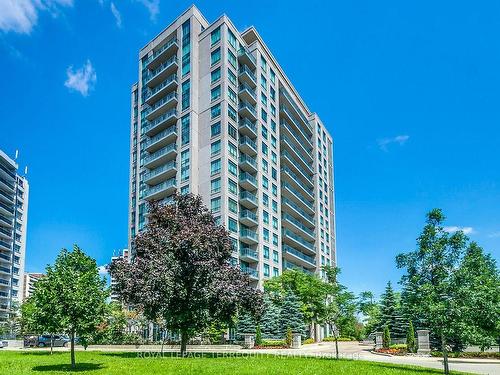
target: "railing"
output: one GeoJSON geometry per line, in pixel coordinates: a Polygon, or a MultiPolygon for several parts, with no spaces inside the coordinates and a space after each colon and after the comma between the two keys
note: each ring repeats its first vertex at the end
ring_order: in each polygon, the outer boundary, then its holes
{"type": "Polygon", "coordinates": [[[244,136],[240,137],[240,145],[245,145],[245,144],[249,146],[255,150],[256,152],[257,150],[257,146],[255,142],[247,136],[244,136]]]}
{"type": "Polygon", "coordinates": [[[171,179],[170,179],[152,187],[148,189],[146,189],[145,193],[145,197],[147,197],[156,193],[163,190],[176,186],[176,179],[175,177],[171,179]]]}
{"type": "Polygon", "coordinates": [[[258,200],[257,196],[252,193],[248,191],[242,191],[240,194],[240,199],[246,199],[251,201],[255,204],[259,203],[258,202],[258,200]]]}
{"type": "Polygon", "coordinates": [[[286,149],[282,149],[281,154],[287,158],[293,165],[295,168],[299,170],[307,181],[313,185],[313,181],[312,178],[311,173],[305,170],[302,166],[295,162],[295,159],[292,154],[287,151],[286,149]]]}
{"type": "Polygon", "coordinates": [[[154,89],[148,89],[145,96],[144,100],[146,100],[150,97],[154,95],[162,89],[167,86],[172,82],[177,80],[177,74],[174,73],[168,77],[161,83],[153,88],[154,89]]]}
{"type": "Polygon", "coordinates": [[[243,47],[239,49],[237,53],[239,58],[239,56],[246,56],[252,61],[255,66],[256,64],[256,59],[250,52],[247,48],[246,48],[243,47]]]}
{"type": "Polygon", "coordinates": [[[177,161],[173,160],[168,163],[164,165],[154,169],[144,175],[144,181],[145,181],[154,177],[168,170],[170,170],[176,168],[176,162],[177,161]]]}
{"type": "Polygon", "coordinates": [[[7,273],[11,273],[11,270],[8,268],[4,267],[0,267],[0,271],[7,273]]]}
{"type": "Polygon", "coordinates": [[[314,237],[314,231],[304,225],[298,220],[292,216],[286,213],[282,213],[282,219],[290,222],[303,231],[313,237],[314,237]]]}
{"type": "Polygon", "coordinates": [[[258,278],[258,270],[254,269],[255,268],[247,267],[242,265],[240,268],[243,273],[247,274],[256,278],[258,278]]]}
{"type": "Polygon", "coordinates": [[[243,237],[247,237],[256,241],[258,241],[258,234],[255,232],[247,228],[242,227],[241,229],[240,227],[240,236],[243,237]]]}
{"type": "Polygon", "coordinates": [[[294,202],[289,199],[285,197],[282,197],[282,203],[285,203],[291,207],[308,220],[313,224],[314,224],[314,217],[308,213],[306,212],[294,202]]]}
{"type": "Polygon", "coordinates": [[[145,61],[144,65],[148,65],[149,63],[155,59],[164,51],[169,48],[173,45],[177,43],[177,38],[174,37],[165,43],[162,47],[153,53],[153,55],[145,61]]]}
{"type": "Polygon", "coordinates": [[[312,210],[314,210],[314,208],[313,204],[306,199],[302,194],[285,181],[282,181],[282,187],[283,187],[287,189],[293,194],[305,205],[312,210]]]}
{"type": "Polygon", "coordinates": [[[253,81],[256,82],[256,77],[255,75],[247,65],[241,65],[239,69],[239,74],[244,74],[244,73],[248,74],[253,81]]]}
{"type": "Polygon", "coordinates": [[[5,218],[1,215],[0,216],[0,221],[2,221],[11,226],[13,225],[13,219],[9,220],[5,218]]]}
{"type": "Polygon", "coordinates": [[[0,203],[0,207],[1,207],[7,211],[12,214],[14,214],[14,208],[7,205],[1,202],[0,203]]]}
{"type": "Polygon", "coordinates": [[[11,261],[11,257],[3,254],[0,254],[0,258],[8,261],[11,261]]]}
{"type": "Polygon", "coordinates": [[[165,137],[169,135],[177,132],[177,127],[176,125],[172,125],[154,136],[147,139],[145,143],[145,147],[149,147],[150,145],[155,143],[165,137]]]}
{"type": "Polygon", "coordinates": [[[240,219],[247,218],[251,219],[252,220],[257,221],[257,215],[253,212],[249,210],[243,209],[245,210],[240,211],[240,219]]]}
{"type": "Polygon", "coordinates": [[[311,133],[312,135],[312,130],[310,126],[309,125],[307,118],[303,113],[302,111],[297,105],[289,93],[285,90],[281,88],[280,87],[280,92],[288,101],[299,115],[299,116],[304,123],[308,126],[308,129],[311,133]]]}
{"type": "Polygon", "coordinates": [[[144,161],[146,164],[153,160],[157,159],[165,154],[177,149],[177,145],[175,142],[164,147],[145,157],[144,161]]]}
{"type": "Polygon", "coordinates": [[[7,194],[7,193],[2,191],[1,189],[0,191],[0,195],[4,196],[6,198],[11,201],[15,200],[14,199],[13,193],[12,195],[7,194]]]}
{"type": "Polygon", "coordinates": [[[298,175],[295,174],[290,168],[285,165],[282,165],[282,170],[284,171],[290,176],[312,197],[314,197],[314,192],[312,188],[307,187],[303,185],[303,183],[298,175]]]}
{"type": "Polygon", "coordinates": [[[1,164],[0,165],[0,169],[4,171],[6,173],[11,177],[14,179],[16,178],[16,174],[15,171],[11,170],[5,166],[1,164]]]}
{"type": "Polygon", "coordinates": [[[2,233],[10,237],[12,236],[12,231],[10,231],[6,229],[0,227],[0,233],[2,233]]]}
{"type": "Polygon", "coordinates": [[[240,249],[240,255],[243,256],[250,257],[256,259],[258,259],[258,255],[257,251],[251,249],[247,247],[244,247],[240,249]]]}
{"type": "Polygon", "coordinates": [[[239,88],[239,92],[241,92],[245,90],[247,90],[253,98],[256,98],[256,94],[255,90],[248,85],[249,84],[242,82],[244,83],[240,83],[239,88]]]}
{"type": "Polygon", "coordinates": [[[286,245],[283,245],[283,250],[287,253],[293,254],[295,256],[299,257],[299,258],[308,262],[314,265],[315,265],[315,260],[313,257],[306,255],[290,246],[286,245]]]}
{"type": "Polygon", "coordinates": [[[240,163],[247,163],[251,165],[255,168],[257,168],[257,164],[256,159],[251,157],[251,156],[245,154],[241,154],[243,155],[240,155],[239,160],[240,163]]]}
{"type": "Polygon", "coordinates": [[[315,273],[303,267],[297,265],[291,262],[285,260],[283,263],[284,268],[287,269],[293,269],[298,270],[305,273],[309,274],[313,274],[315,273]]]}
{"type": "Polygon", "coordinates": [[[282,141],[286,143],[291,150],[294,150],[295,154],[299,157],[304,164],[311,169],[311,173],[312,171],[312,163],[305,159],[295,146],[292,144],[289,138],[283,135],[282,134],[281,139],[282,141]]]}
{"type": "Polygon", "coordinates": [[[176,117],[177,115],[177,109],[173,109],[169,111],[160,116],[154,120],[150,122],[146,120],[147,125],[143,128],[143,132],[146,132],[155,127],[166,120],[172,117],[176,117]]]}
{"type": "Polygon", "coordinates": [[[178,97],[177,92],[174,91],[174,92],[169,93],[168,95],[164,97],[153,105],[148,108],[144,112],[144,116],[148,116],[149,114],[157,109],[163,105],[169,102],[173,99],[178,97]]]}
{"type": "Polygon", "coordinates": [[[15,185],[14,187],[14,183],[12,183],[2,178],[0,178],[0,182],[4,183],[6,185],[11,189],[14,189],[15,185]]]}
{"type": "Polygon", "coordinates": [[[166,69],[170,66],[175,63],[177,63],[177,56],[173,56],[173,57],[169,59],[164,62],[157,68],[153,70],[148,74],[146,78],[145,83],[147,83],[157,76],[166,69]]]}
{"type": "Polygon", "coordinates": [[[248,109],[256,118],[257,114],[255,107],[250,104],[249,102],[242,100],[240,100],[239,106],[239,110],[248,109]]]}
{"type": "Polygon", "coordinates": [[[242,172],[244,173],[240,173],[239,178],[240,182],[247,181],[248,181],[254,185],[257,186],[257,179],[253,176],[250,174],[246,172],[242,172]]]}
{"type": "Polygon", "coordinates": [[[309,242],[305,240],[301,237],[293,232],[287,229],[284,229],[283,231],[283,235],[287,237],[291,238],[302,245],[306,248],[314,252],[315,252],[315,250],[314,245],[309,242]]]}
{"type": "Polygon", "coordinates": [[[311,149],[312,147],[312,137],[308,135],[301,124],[297,122],[297,121],[294,115],[283,105],[281,105],[280,108],[290,119],[294,124],[308,143],[311,149]]]}

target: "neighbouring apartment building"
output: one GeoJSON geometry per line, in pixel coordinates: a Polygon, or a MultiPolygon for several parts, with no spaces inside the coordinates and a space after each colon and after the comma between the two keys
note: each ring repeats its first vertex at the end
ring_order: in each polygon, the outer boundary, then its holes
{"type": "Polygon", "coordinates": [[[35,286],[38,280],[45,276],[44,274],[40,273],[29,273],[25,272],[24,274],[23,291],[23,300],[25,300],[29,298],[29,297],[33,295],[35,288],[35,286]]]}
{"type": "Polygon", "coordinates": [[[334,186],[333,177],[333,140],[318,115],[310,111],[254,27],[240,33],[225,14],[210,24],[194,5],[186,11],[139,51],[139,80],[132,87],[129,242],[147,223],[147,201],[158,200],[167,203],[174,192],[200,194],[219,222],[227,227],[234,242],[233,261],[254,280],[255,286],[262,287],[263,280],[278,275],[286,269],[296,269],[309,273],[321,273],[321,265],[336,265],[334,186]]]}
{"type": "MultiPolygon", "coordinates": [[[[120,298],[119,295],[114,292],[115,288],[114,287],[116,283],[116,281],[111,275],[110,277],[110,281],[111,291],[110,300],[113,302],[120,302],[120,298]]],[[[124,249],[117,254],[119,255],[114,254],[111,259],[111,262],[116,259],[123,259],[127,261],[129,260],[129,253],[128,249],[124,249]]]]}
{"type": "Polygon", "coordinates": [[[27,179],[18,173],[18,166],[16,162],[0,150],[0,321],[7,319],[13,308],[18,307],[23,299],[23,282],[25,259],[29,187],[27,179]]]}

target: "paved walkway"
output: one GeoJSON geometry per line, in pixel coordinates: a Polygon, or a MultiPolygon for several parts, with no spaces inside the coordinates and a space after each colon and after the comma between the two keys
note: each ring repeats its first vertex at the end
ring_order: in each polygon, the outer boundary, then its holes
{"type": "MultiPolygon", "coordinates": [[[[430,357],[408,356],[385,356],[371,353],[372,346],[362,345],[357,342],[339,342],[339,354],[340,358],[356,360],[361,360],[406,365],[412,365],[430,368],[443,369],[442,358],[430,357]]],[[[252,355],[264,355],[269,354],[290,356],[335,357],[335,345],[332,341],[322,343],[305,345],[300,349],[273,349],[251,350],[240,349],[236,346],[231,345],[223,346],[188,346],[188,351],[205,352],[210,353],[214,352],[221,353],[238,353],[252,355]]],[[[450,359],[450,370],[479,374],[500,375],[500,360],[496,360],[450,359]]],[[[110,351],[151,352],[158,353],[162,347],[155,345],[148,345],[137,348],[133,346],[118,346],[111,345],[107,346],[91,346],[87,350],[110,351]]],[[[164,352],[178,352],[178,347],[164,346],[164,352]]],[[[0,350],[19,350],[19,348],[9,347],[0,350]]],[[[54,350],[61,351],[66,351],[70,349],[66,348],[55,348],[54,350]]],[[[40,349],[37,348],[33,349],[23,349],[26,350],[49,350],[48,348],[40,349]]],[[[77,346],[77,350],[83,350],[82,347],[77,346]]]]}

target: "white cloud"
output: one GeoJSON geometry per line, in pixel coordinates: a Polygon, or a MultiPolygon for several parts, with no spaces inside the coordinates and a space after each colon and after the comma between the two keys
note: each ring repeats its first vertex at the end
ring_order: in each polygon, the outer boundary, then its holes
{"type": "Polygon", "coordinates": [[[107,265],[102,265],[98,267],[99,274],[102,278],[104,276],[105,278],[108,274],[107,265]]]}
{"type": "Polygon", "coordinates": [[[122,26],[122,18],[120,13],[113,2],[111,2],[110,8],[112,13],[115,18],[116,23],[117,27],[121,28],[122,26]]]}
{"type": "Polygon", "coordinates": [[[459,231],[461,231],[466,235],[475,233],[474,229],[471,227],[465,227],[451,226],[447,226],[443,228],[445,232],[452,233],[459,231]]]}
{"type": "Polygon", "coordinates": [[[68,67],[67,72],[67,79],[64,84],[67,87],[71,90],[77,91],[86,97],[89,93],[94,87],[97,79],[95,70],[90,61],[91,60],[87,60],[83,67],[76,70],[73,69],[73,66],[68,67]]]}
{"type": "Polygon", "coordinates": [[[500,238],[500,230],[499,232],[495,232],[488,235],[489,238],[500,238]]]}
{"type": "Polygon", "coordinates": [[[159,7],[160,3],[160,0],[135,0],[145,6],[150,14],[150,16],[151,20],[155,20],[160,11],[159,7]]]}
{"type": "Polygon", "coordinates": [[[391,144],[395,143],[400,145],[401,146],[405,144],[406,142],[410,137],[407,135],[400,135],[390,138],[386,138],[380,139],[376,142],[378,143],[380,149],[384,151],[388,151],[388,146],[391,144]]]}
{"type": "Polygon", "coordinates": [[[39,12],[43,11],[47,11],[55,18],[60,12],[60,7],[69,7],[73,5],[73,0],[0,0],[0,30],[6,32],[10,32],[10,31],[23,34],[30,34],[34,26],[37,24],[39,12]]]}

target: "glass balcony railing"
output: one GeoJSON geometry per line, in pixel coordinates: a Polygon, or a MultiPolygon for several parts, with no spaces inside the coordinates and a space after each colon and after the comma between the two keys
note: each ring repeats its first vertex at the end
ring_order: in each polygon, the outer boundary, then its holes
{"type": "Polygon", "coordinates": [[[312,155],[313,149],[312,144],[304,144],[304,140],[300,140],[297,136],[297,132],[293,129],[289,122],[283,119],[281,119],[280,124],[281,126],[285,127],[292,136],[296,142],[296,143],[300,145],[304,151],[305,155],[312,155]]]}
{"type": "Polygon", "coordinates": [[[177,81],[177,74],[173,74],[168,77],[162,82],[158,85],[156,86],[152,89],[148,89],[146,92],[144,99],[145,100],[154,95],[165,87],[171,84],[172,82],[177,81]]]}
{"type": "Polygon", "coordinates": [[[286,149],[282,149],[281,151],[281,155],[285,157],[292,163],[295,168],[299,170],[305,179],[312,185],[314,185],[311,174],[311,172],[309,172],[300,165],[299,164],[295,162],[295,159],[292,154],[287,151],[286,149]]]}
{"type": "Polygon", "coordinates": [[[11,261],[11,257],[7,255],[3,254],[0,254],[0,259],[2,259],[6,260],[10,262],[11,261]]]}
{"type": "Polygon", "coordinates": [[[241,128],[246,127],[250,129],[254,134],[257,134],[257,128],[255,124],[247,118],[240,118],[239,121],[239,127],[241,128]]]}
{"type": "Polygon", "coordinates": [[[1,182],[11,189],[13,190],[14,188],[14,183],[11,182],[5,179],[0,177],[0,182],[1,182]]]}
{"type": "Polygon", "coordinates": [[[308,135],[307,131],[304,128],[297,120],[294,115],[290,112],[286,106],[282,105],[281,104],[280,108],[282,112],[284,112],[299,131],[307,142],[308,142],[308,146],[312,149],[312,136],[308,135]]]}
{"type": "Polygon", "coordinates": [[[153,54],[150,58],[145,61],[144,65],[147,65],[157,58],[159,55],[169,48],[175,44],[177,44],[177,38],[174,37],[168,41],[161,47],[156,51],[153,54]]]}
{"type": "Polygon", "coordinates": [[[256,206],[258,203],[258,199],[256,195],[248,191],[242,191],[240,194],[240,199],[244,200],[248,200],[255,204],[256,206]]]}
{"type": "Polygon", "coordinates": [[[239,92],[246,91],[244,90],[248,91],[251,96],[255,99],[256,99],[256,94],[255,90],[246,83],[242,82],[244,83],[240,83],[239,88],[239,92]]]}
{"type": "Polygon", "coordinates": [[[248,182],[256,186],[257,186],[257,179],[253,176],[250,174],[246,172],[244,172],[239,174],[239,181],[242,182],[248,182]]]}
{"type": "Polygon", "coordinates": [[[300,177],[296,174],[288,167],[286,165],[282,165],[281,169],[285,172],[296,181],[297,184],[308,193],[311,197],[312,198],[314,197],[314,193],[313,189],[306,186],[304,186],[303,182],[301,177],[300,177]]]}
{"type": "Polygon", "coordinates": [[[170,135],[177,133],[177,126],[173,125],[164,130],[152,137],[148,138],[145,142],[145,147],[148,147],[153,144],[170,135]]]}
{"type": "Polygon", "coordinates": [[[146,84],[159,75],[165,70],[172,66],[172,65],[177,63],[177,56],[173,56],[164,62],[157,68],[151,71],[150,72],[147,76],[145,80],[146,84]]]}
{"type": "Polygon", "coordinates": [[[253,268],[241,265],[240,268],[243,273],[247,274],[252,277],[257,278],[258,278],[258,270],[253,268]]]}
{"type": "Polygon", "coordinates": [[[282,203],[284,203],[291,207],[303,217],[307,220],[312,224],[314,224],[314,217],[306,212],[294,202],[289,199],[285,197],[282,197],[282,203]]]}
{"type": "Polygon", "coordinates": [[[0,227],[0,233],[2,233],[7,236],[10,237],[12,237],[12,233],[11,229],[10,231],[7,229],[0,227]]]}
{"type": "Polygon", "coordinates": [[[299,116],[304,124],[306,124],[307,127],[309,131],[312,135],[312,130],[310,126],[306,116],[304,115],[302,111],[295,102],[295,101],[287,91],[282,88],[280,88],[280,92],[287,100],[293,108],[299,115],[299,116]]]}
{"type": "Polygon", "coordinates": [[[292,269],[296,270],[309,274],[313,274],[315,273],[303,267],[297,265],[291,262],[285,260],[283,263],[283,267],[286,269],[292,269]]]}
{"type": "Polygon", "coordinates": [[[302,222],[298,220],[291,215],[287,213],[282,213],[282,219],[287,221],[291,223],[304,232],[308,234],[312,237],[314,237],[314,231],[309,228],[303,224],[302,223],[302,222]]]}
{"type": "Polygon", "coordinates": [[[240,230],[240,237],[246,237],[258,242],[258,234],[255,232],[247,228],[243,227],[241,227],[240,230]]]}
{"type": "Polygon", "coordinates": [[[145,133],[157,126],[163,122],[173,117],[177,117],[177,109],[173,109],[163,114],[152,121],[150,122],[146,120],[145,123],[146,124],[143,128],[143,132],[145,133]]]}
{"type": "Polygon", "coordinates": [[[244,154],[242,154],[241,156],[240,154],[239,161],[241,163],[247,163],[254,167],[256,170],[257,168],[257,164],[256,159],[248,155],[244,154]]]}
{"type": "Polygon", "coordinates": [[[10,275],[11,270],[9,268],[5,267],[0,267],[0,272],[9,273],[10,275]]]}
{"type": "Polygon", "coordinates": [[[177,92],[172,92],[167,95],[153,105],[147,108],[144,112],[144,116],[147,116],[152,112],[159,108],[165,104],[178,97],[177,92]]]}
{"type": "Polygon", "coordinates": [[[5,204],[1,202],[0,203],[0,207],[7,211],[8,212],[12,214],[14,214],[14,208],[11,206],[5,204]]]}
{"type": "Polygon", "coordinates": [[[282,187],[287,189],[288,190],[301,201],[304,205],[308,207],[309,209],[314,210],[314,208],[313,204],[309,201],[298,191],[288,183],[284,181],[282,181],[282,187]]]}
{"type": "Polygon", "coordinates": [[[240,137],[240,145],[247,145],[253,149],[253,150],[257,151],[257,146],[255,142],[247,136],[244,136],[240,137]]]}
{"type": "Polygon", "coordinates": [[[258,255],[257,251],[254,250],[247,247],[244,247],[240,249],[240,256],[251,258],[257,260],[258,260],[258,255]]]}
{"type": "Polygon", "coordinates": [[[172,151],[176,151],[177,149],[177,145],[176,143],[172,143],[162,148],[147,156],[146,156],[144,160],[146,164],[150,162],[163,156],[172,151]]]}
{"type": "Polygon", "coordinates": [[[256,222],[258,221],[257,215],[253,212],[249,210],[244,209],[240,211],[240,219],[244,219],[247,218],[256,222]]]}
{"type": "Polygon", "coordinates": [[[159,175],[165,172],[176,168],[176,162],[177,161],[173,160],[166,164],[159,167],[151,170],[147,173],[144,176],[144,181],[146,181],[159,175]]]}
{"type": "Polygon", "coordinates": [[[13,226],[13,219],[8,219],[6,218],[2,215],[0,215],[0,221],[1,221],[9,225],[9,226],[13,226]]]}
{"type": "Polygon", "coordinates": [[[315,265],[315,260],[313,257],[306,255],[290,246],[286,245],[283,245],[283,251],[286,251],[284,252],[289,253],[299,258],[312,264],[313,265],[315,265]]]}
{"type": "Polygon", "coordinates": [[[255,75],[250,68],[246,65],[241,65],[239,69],[239,75],[246,74],[256,83],[256,77],[255,75]]]}
{"type": "Polygon", "coordinates": [[[307,241],[300,236],[291,231],[287,229],[283,229],[283,236],[287,237],[292,239],[306,248],[313,252],[315,252],[315,248],[313,244],[307,241]]]}
{"type": "Polygon", "coordinates": [[[171,179],[170,179],[159,184],[149,188],[145,190],[145,197],[148,197],[159,192],[167,189],[176,186],[176,179],[175,177],[171,179]]]}
{"type": "Polygon", "coordinates": [[[246,48],[243,47],[238,50],[238,57],[243,56],[248,57],[249,60],[253,62],[254,65],[256,65],[256,59],[250,52],[247,48],[246,48]]]}
{"type": "Polygon", "coordinates": [[[14,199],[13,193],[9,194],[1,190],[0,191],[0,195],[1,195],[5,198],[10,201],[13,201],[14,199]]]}
{"type": "Polygon", "coordinates": [[[257,115],[257,113],[255,107],[248,102],[243,100],[240,100],[239,106],[239,110],[243,110],[246,109],[256,117],[257,115]]]}

